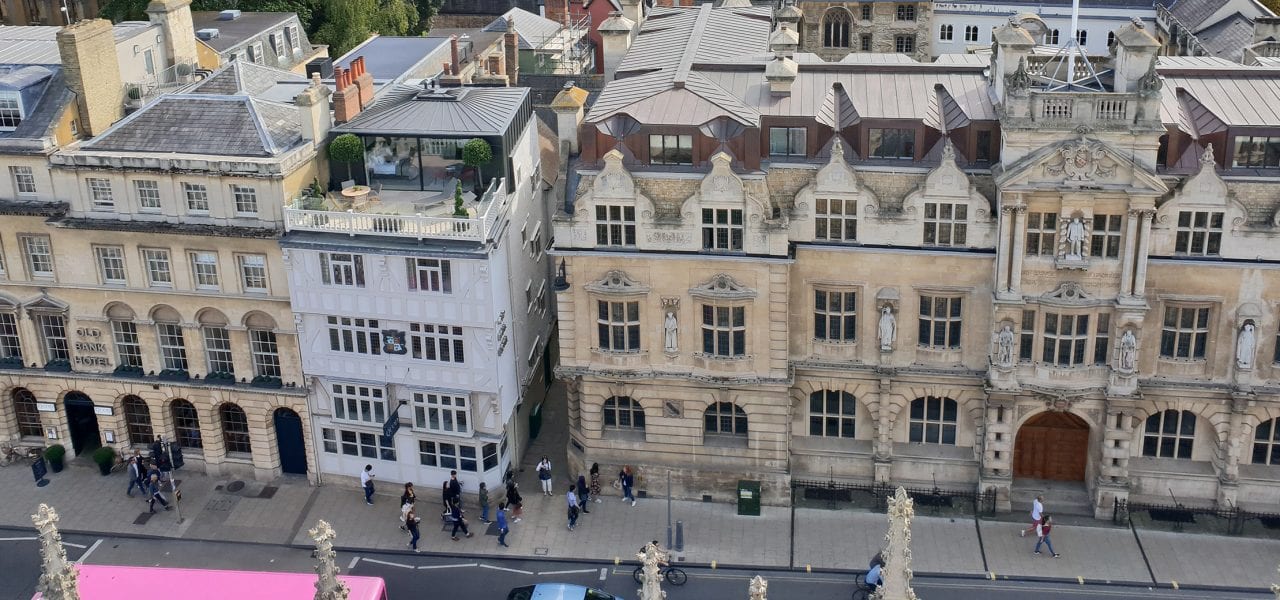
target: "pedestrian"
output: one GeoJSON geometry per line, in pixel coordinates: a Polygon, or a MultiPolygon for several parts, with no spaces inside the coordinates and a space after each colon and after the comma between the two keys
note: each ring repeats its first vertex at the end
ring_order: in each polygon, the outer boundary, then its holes
{"type": "Polygon", "coordinates": [[[154,507],[156,502],[159,501],[166,511],[171,509],[170,505],[163,495],[161,491],[160,481],[158,476],[152,475],[147,489],[149,496],[149,507],[150,513],[154,514],[156,511],[154,507]]]}
{"type": "Polygon", "coordinates": [[[1044,508],[1043,505],[1043,495],[1037,495],[1033,502],[1033,507],[1031,511],[1031,516],[1032,522],[1031,526],[1021,531],[1020,535],[1024,537],[1029,532],[1035,532],[1041,521],[1044,508]]]}
{"type": "Polygon", "coordinates": [[[513,523],[519,523],[522,519],[522,497],[518,491],[518,484],[512,479],[508,481],[506,491],[506,505],[512,509],[513,523]]]}
{"type": "Polygon", "coordinates": [[[630,466],[624,466],[619,473],[619,479],[623,495],[622,501],[630,500],[633,507],[637,504],[632,491],[634,484],[634,478],[630,466]]]}
{"type": "Polygon", "coordinates": [[[452,508],[452,501],[451,492],[449,484],[447,480],[442,485],[442,503],[445,514],[446,513],[450,512],[452,508]]]}
{"type": "Polygon", "coordinates": [[[462,484],[458,481],[456,470],[451,470],[450,475],[450,480],[447,482],[449,491],[450,501],[461,504],[462,498],[462,484]]]}
{"type": "Polygon", "coordinates": [[[567,504],[568,529],[573,532],[579,513],[580,507],[578,499],[575,493],[575,485],[570,483],[566,496],[567,504]]]}
{"type": "Polygon", "coordinates": [[[601,487],[599,473],[599,464],[594,462],[590,470],[590,495],[594,498],[596,503],[601,503],[601,487]]]}
{"type": "Polygon", "coordinates": [[[550,460],[544,455],[541,460],[537,465],[536,469],[544,495],[548,496],[552,496],[552,465],[550,460]]]}
{"type": "Polygon", "coordinates": [[[416,502],[416,495],[411,481],[404,484],[404,492],[401,498],[401,525],[400,527],[402,531],[410,531],[407,527],[409,513],[411,512],[416,502]]]}
{"type": "Polygon", "coordinates": [[[585,477],[580,474],[577,481],[577,494],[579,502],[579,506],[583,514],[589,514],[587,507],[590,498],[590,494],[585,477]]]}
{"type": "Polygon", "coordinates": [[[411,539],[408,545],[414,552],[420,552],[417,546],[420,536],[419,524],[421,520],[417,515],[416,510],[409,504],[410,507],[406,515],[405,524],[407,530],[411,535],[411,539]]]}
{"type": "Polygon", "coordinates": [[[486,483],[480,482],[478,490],[478,498],[481,509],[481,523],[490,524],[489,515],[489,497],[486,483]]]}
{"type": "Polygon", "coordinates": [[[127,496],[132,498],[132,488],[137,487],[142,493],[146,494],[146,485],[144,477],[144,472],[135,455],[129,458],[128,472],[129,482],[127,490],[127,496]]]}
{"type": "Polygon", "coordinates": [[[1052,545],[1050,538],[1050,534],[1052,527],[1052,518],[1048,515],[1043,513],[1042,519],[1037,528],[1037,534],[1038,540],[1034,550],[1035,555],[1041,554],[1040,548],[1042,544],[1046,545],[1049,551],[1054,558],[1060,558],[1060,554],[1056,553],[1052,545]]]}
{"type": "Polygon", "coordinates": [[[509,531],[506,516],[507,502],[500,502],[497,509],[496,516],[498,535],[498,544],[509,549],[509,545],[504,541],[509,531]]]}
{"type": "Polygon", "coordinates": [[[459,503],[454,503],[451,509],[451,519],[453,523],[453,527],[451,537],[453,541],[458,541],[457,533],[460,528],[467,538],[471,538],[473,535],[468,529],[466,519],[459,503]]]}
{"type": "Polygon", "coordinates": [[[374,485],[373,480],[375,476],[372,472],[372,464],[367,464],[361,473],[360,477],[362,487],[364,491],[365,500],[367,505],[373,505],[372,499],[374,492],[374,485]]]}

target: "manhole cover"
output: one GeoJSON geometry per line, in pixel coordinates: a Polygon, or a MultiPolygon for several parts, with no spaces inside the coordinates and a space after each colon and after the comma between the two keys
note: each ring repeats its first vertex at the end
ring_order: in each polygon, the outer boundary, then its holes
{"type": "Polygon", "coordinates": [[[227,499],[212,499],[208,501],[205,508],[210,511],[225,512],[230,511],[234,505],[233,499],[227,499]]]}
{"type": "Polygon", "coordinates": [[[138,525],[142,525],[146,524],[153,515],[149,512],[145,512],[140,514],[133,522],[133,524],[138,525]]]}
{"type": "Polygon", "coordinates": [[[226,487],[226,491],[233,493],[240,492],[245,486],[245,482],[236,480],[229,483],[226,487]]]}
{"type": "Polygon", "coordinates": [[[266,486],[260,492],[257,497],[264,499],[270,499],[275,495],[279,488],[275,486],[266,486]]]}

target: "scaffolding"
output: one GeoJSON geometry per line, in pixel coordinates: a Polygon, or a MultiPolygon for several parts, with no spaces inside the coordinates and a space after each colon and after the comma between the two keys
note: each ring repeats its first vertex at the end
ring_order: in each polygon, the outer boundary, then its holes
{"type": "Polygon", "coordinates": [[[565,75],[576,75],[594,71],[595,52],[589,35],[591,30],[591,18],[589,14],[566,11],[561,22],[561,27],[557,34],[542,41],[538,47],[534,49],[536,63],[535,70],[538,74],[565,75]]]}

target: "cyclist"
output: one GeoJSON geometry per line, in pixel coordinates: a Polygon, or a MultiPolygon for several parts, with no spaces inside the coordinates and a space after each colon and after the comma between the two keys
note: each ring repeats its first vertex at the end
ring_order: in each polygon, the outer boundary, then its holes
{"type": "Polygon", "coordinates": [[[869,592],[873,592],[878,588],[881,583],[881,578],[882,564],[878,563],[874,563],[871,568],[867,573],[864,580],[869,592]]]}

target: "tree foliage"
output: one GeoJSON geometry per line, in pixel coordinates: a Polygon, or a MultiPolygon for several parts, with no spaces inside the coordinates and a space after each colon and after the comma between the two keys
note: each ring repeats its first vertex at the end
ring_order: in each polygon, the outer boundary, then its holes
{"type": "Polygon", "coordinates": [[[346,164],[348,173],[348,179],[351,179],[351,163],[363,160],[364,154],[364,145],[358,136],[349,133],[337,136],[328,144],[327,151],[329,159],[346,164]]]}
{"type": "Polygon", "coordinates": [[[493,158],[492,149],[488,142],[480,138],[473,138],[464,145],[462,152],[463,161],[466,166],[475,168],[477,173],[477,194],[483,185],[483,177],[481,173],[481,167],[489,163],[493,158]]]}

